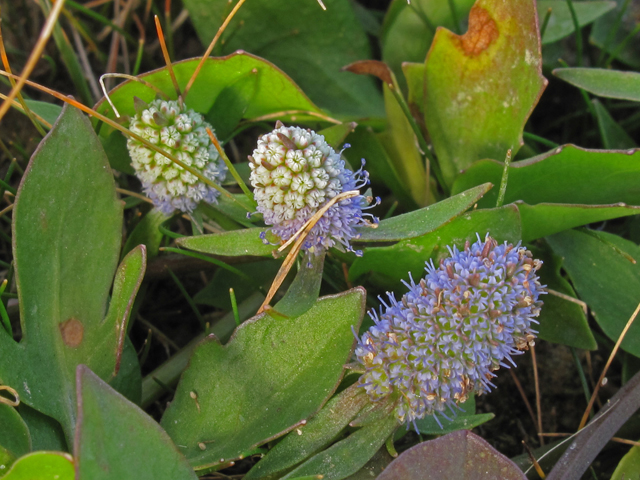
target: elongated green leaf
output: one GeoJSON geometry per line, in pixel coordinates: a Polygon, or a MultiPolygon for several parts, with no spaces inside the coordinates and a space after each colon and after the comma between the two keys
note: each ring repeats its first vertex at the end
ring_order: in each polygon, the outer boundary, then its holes
{"type": "Polygon", "coordinates": [[[23,403],[17,408],[21,416],[28,428],[32,443],[32,450],[65,451],[69,450],[66,443],[64,433],[60,424],[54,419],[43,414],[23,403]]]}
{"type": "Polygon", "coordinates": [[[270,230],[266,228],[248,228],[250,229],[237,230],[215,234],[179,238],[176,242],[179,246],[200,252],[205,253],[228,256],[241,256],[245,255],[254,256],[270,256],[277,247],[273,245],[263,243],[259,235],[270,230]]]}
{"type": "Polygon", "coordinates": [[[179,480],[186,479],[195,480],[197,476],[169,437],[153,419],[110,387],[85,366],[80,364],[77,371],[78,393],[78,420],[74,448],[77,465],[77,480],[99,480],[103,479],[136,480],[179,480]]]}
{"type": "Polygon", "coordinates": [[[295,317],[302,315],[314,306],[319,296],[322,281],[324,264],[326,252],[324,251],[318,255],[311,253],[304,257],[297,274],[291,285],[282,299],[275,305],[274,309],[280,314],[295,317]]]}
{"type": "Polygon", "coordinates": [[[404,452],[388,466],[378,478],[382,480],[433,480],[440,479],[457,480],[498,478],[504,480],[525,480],[526,476],[522,472],[514,463],[495,449],[480,437],[466,430],[460,430],[434,440],[421,443],[404,452]]]}
{"type": "MultiPolygon", "coordinates": [[[[637,305],[640,298],[640,264],[633,264],[619,252],[624,252],[635,259],[640,259],[640,248],[633,243],[614,235],[603,232],[591,235],[580,231],[571,230],[548,237],[547,240],[555,253],[564,259],[563,267],[568,274],[576,290],[582,299],[587,302],[597,322],[608,337],[616,341],[637,305]]],[[[640,324],[633,323],[621,345],[621,349],[640,357],[640,324]]]]}
{"type": "Polygon", "coordinates": [[[394,72],[403,88],[406,84],[401,75],[401,62],[419,62],[423,64],[435,34],[437,27],[444,27],[455,32],[465,31],[465,25],[456,25],[455,18],[461,23],[465,21],[475,0],[454,0],[455,16],[451,13],[450,2],[434,0],[412,0],[410,4],[405,0],[395,0],[389,8],[385,17],[381,38],[382,42],[382,59],[394,72]]]}
{"type": "MultiPolygon", "coordinates": [[[[532,158],[512,163],[509,169],[508,183],[505,195],[505,203],[521,200],[531,205],[542,203],[605,205],[621,202],[631,205],[640,205],[640,191],[637,187],[640,182],[640,150],[631,150],[626,153],[602,150],[587,150],[571,145],[566,145],[532,158]]],[[[453,194],[467,190],[473,186],[488,182],[499,182],[503,171],[503,165],[496,161],[484,160],[474,165],[458,178],[452,189],[453,194]]],[[[489,208],[495,205],[497,193],[494,189],[478,202],[479,207],[489,208]]]]}
{"type": "Polygon", "coordinates": [[[183,375],[174,400],[162,419],[162,424],[177,444],[184,446],[183,451],[196,470],[214,467],[238,458],[256,446],[286,433],[319,409],[335,389],[342,375],[343,365],[350,358],[354,340],[351,328],[358,328],[364,313],[364,289],[357,288],[343,294],[321,298],[311,310],[299,317],[272,317],[267,314],[262,314],[242,324],[227,345],[223,347],[213,337],[202,343],[194,353],[189,366],[183,375]]]}
{"type": "Polygon", "coordinates": [[[52,125],[55,123],[63,108],[58,105],[51,103],[29,99],[25,99],[26,104],[33,112],[37,114],[52,125]]]}
{"type": "Polygon", "coordinates": [[[56,452],[47,452],[42,451],[29,454],[18,459],[2,479],[5,480],[75,480],[74,465],[72,457],[66,453],[56,452]]]}
{"type": "Polygon", "coordinates": [[[17,411],[12,407],[8,405],[0,403],[0,448],[4,448],[16,457],[22,456],[31,450],[31,438],[26,424],[17,411]]]}
{"type": "Polygon", "coordinates": [[[117,199],[113,179],[103,150],[87,119],[74,108],[66,107],[55,126],[36,151],[23,178],[17,195],[13,217],[13,248],[16,267],[23,339],[18,345],[3,330],[0,334],[0,381],[14,387],[19,393],[22,401],[59,421],[70,439],[75,423],[75,388],[74,373],[76,365],[83,363],[93,366],[103,378],[109,378],[117,371],[130,307],[144,270],[144,260],[139,252],[124,263],[119,271],[108,316],[104,316],[112,280],[116,269],[121,239],[122,205],[117,199]]]}
{"type": "MultiPolygon", "coordinates": [[[[542,45],[555,42],[572,34],[575,30],[573,19],[566,0],[541,0],[537,2],[538,16],[541,22],[545,17],[549,9],[551,9],[551,14],[542,39],[542,45]]],[[[615,8],[616,4],[612,1],[577,1],[572,3],[578,20],[578,24],[582,27],[593,22],[603,15],[615,8]]]]}
{"type": "Polygon", "coordinates": [[[346,480],[370,480],[378,477],[387,466],[393,461],[393,457],[389,453],[386,447],[382,447],[378,451],[359,471],[352,475],[346,477],[346,480]]]}
{"type": "Polygon", "coordinates": [[[508,205],[499,209],[487,210],[476,210],[462,215],[434,231],[423,236],[401,241],[395,245],[387,247],[370,247],[365,249],[363,257],[357,258],[352,265],[349,273],[350,279],[354,280],[364,273],[373,272],[379,275],[375,280],[382,283],[385,287],[400,287],[400,279],[408,279],[408,271],[416,278],[421,278],[424,274],[425,261],[433,259],[436,265],[441,257],[448,254],[447,245],[457,244],[461,248],[466,240],[473,242],[477,240],[477,234],[483,239],[487,232],[499,242],[506,241],[515,243],[521,239],[520,216],[516,205],[508,205]]]}
{"type": "MultiPolygon", "coordinates": [[[[244,52],[237,52],[225,57],[207,59],[198,77],[185,100],[187,106],[203,114],[209,112],[219,96],[227,87],[256,70],[258,76],[257,87],[253,100],[247,107],[243,117],[249,119],[291,110],[322,113],[293,82],[290,78],[272,64],[262,59],[244,52]]],[[[146,102],[153,100],[158,92],[136,81],[127,81],[110,91],[110,98],[122,115],[136,115],[132,97],[136,96],[146,102]]],[[[166,67],[140,76],[141,78],[157,87],[171,98],[177,97],[166,67]]],[[[196,58],[174,63],[173,68],[180,88],[183,90],[201,59],[196,58]]],[[[115,119],[112,109],[104,99],[96,105],[96,110],[115,119]]],[[[108,135],[112,130],[103,126],[100,132],[101,136],[108,135]]],[[[300,120],[315,118],[299,114],[295,115],[300,120]]]]}
{"type": "Polygon", "coordinates": [[[623,457],[617,466],[611,477],[611,480],[640,480],[640,446],[633,446],[623,457]]]}
{"type": "Polygon", "coordinates": [[[321,298],[312,309],[300,317],[286,318],[262,314],[242,324],[227,345],[221,346],[214,338],[210,338],[199,345],[182,377],[175,398],[162,419],[162,424],[197,470],[215,467],[242,456],[256,446],[284,434],[298,426],[321,407],[334,391],[342,375],[343,365],[350,358],[354,342],[352,328],[358,329],[364,312],[365,291],[357,288],[339,295],[321,298]]]}
{"type": "MultiPolygon", "coordinates": [[[[349,2],[338,0],[326,0],[327,11],[323,11],[316,2],[298,2],[293,6],[289,0],[256,0],[246,4],[239,10],[223,36],[222,53],[228,54],[239,48],[262,56],[287,72],[316,103],[336,113],[361,116],[382,115],[381,97],[372,79],[341,73],[340,68],[355,61],[371,57],[371,50],[366,36],[349,2]]],[[[203,44],[208,45],[229,12],[229,3],[225,0],[186,0],[185,5],[203,44]]],[[[256,98],[259,102],[262,95],[257,94],[256,98]]]]}
{"type": "MultiPolygon", "coordinates": [[[[598,347],[587,320],[586,315],[581,306],[557,295],[550,293],[542,298],[544,305],[537,320],[540,324],[533,328],[538,331],[538,337],[543,340],[582,349],[594,350],[598,347]]],[[[536,259],[542,260],[543,266],[538,272],[540,283],[549,289],[572,298],[576,298],[576,294],[573,288],[561,273],[562,259],[553,253],[547,244],[540,247],[536,245],[529,247],[536,259]]]]}
{"type": "Polygon", "coordinates": [[[403,62],[402,68],[407,84],[408,93],[407,94],[407,102],[414,118],[424,127],[424,121],[425,87],[424,83],[425,65],[423,62],[417,63],[403,62]]]}
{"type": "Polygon", "coordinates": [[[618,123],[613,118],[603,105],[596,98],[592,102],[594,106],[601,135],[604,147],[607,149],[628,149],[637,147],[637,145],[634,141],[618,123]]]}
{"type": "Polygon", "coordinates": [[[288,474],[282,479],[292,479],[306,475],[321,475],[324,480],[338,480],[343,479],[355,473],[367,463],[398,427],[398,420],[393,416],[365,426],[351,434],[347,438],[336,443],[326,450],[319,453],[288,474]]]}
{"type": "Polygon", "coordinates": [[[616,8],[597,20],[591,30],[590,42],[599,48],[604,50],[607,55],[602,58],[606,58],[611,54],[616,53],[615,59],[636,68],[640,67],[640,52],[637,47],[637,43],[632,40],[628,42],[629,36],[636,27],[638,22],[636,9],[634,1],[624,0],[615,0],[616,8]],[[627,40],[626,45],[622,45],[625,40],[627,40]],[[621,21],[617,20],[621,17],[621,21]],[[624,12],[621,10],[625,8],[624,12]]]}
{"type": "MultiPolygon", "coordinates": [[[[464,403],[460,405],[460,411],[456,411],[455,417],[450,411],[445,413],[451,418],[451,422],[439,414],[437,422],[433,415],[429,415],[422,419],[416,420],[416,424],[420,433],[427,435],[442,435],[463,429],[470,430],[496,417],[493,413],[485,414],[475,414],[476,409],[475,402],[475,396],[471,395],[469,399],[464,403]]],[[[411,430],[411,426],[407,425],[406,428],[411,430]]]]}
{"type": "Polygon", "coordinates": [[[206,116],[206,120],[213,125],[216,134],[222,141],[226,141],[245,115],[250,105],[253,101],[256,95],[258,88],[258,70],[251,70],[238,78],[223,89],[220,93],[206,116]]]}
{"type": "Polygon", "coordinates": [[[640,73],[592,68],[561,68],[553,70],[554,75],[569,83],[585,90],[595,95],[604,97],[636,101],[640,101],[640,73]]]}
{"type": "Polygon", "coordinates": [[[425,63],[425,121],[446,182],[451,185],[460,171],[466,169],[474,162],[483,158],[504,159],[510,148],[514,156],[522,144],[522,132],[526,121],[547,83],[541,72],[540,41],[534,0],[514,0],[507,2],[499,0],[478,0],[470,11],[469,30],[461,37],[442,28],[436,34],[425,63]]]}
{"type": "Polygon", "coordinates": [[[130,233],[124,246],[122,254],[123,257],[138,245],[145,245],[148,257],[151,259],[158,255],[160,245],[163,235],[159,230],[160,225],[168,219],[162,212],[154,208],[147,213],[130,233]]]}
{"type": "Polygon", "coordinates": [[[628,206],[623,204],[603,205],[589,205],[553,204],[541,203],[533,206],[522,202],[516,202],[521,215],[522,223],[522,240],[527,242],[572,228],[600,221],[633,215],[640,213],[640,207],[628,206]]]}
{"type": "Polygon", "coordinates": [[[487,183],[441,201],[433,205],[405,214],[389,218],[380,222],[377,229],[365,228],[358,229],[362,233],[357,242],[377,242],[397,241],[423,235],[432,231],[460,215],[470,208],[487,192],[491,189],[492,185],[487,183]]]}
{"type": "Polygon", "coordinates": [[[370,401],[362,388],[358,387],[354,384],[337,395],[326,404],[321,411],[310,420],[308,424],[290,433],[281,441],[259,462],[252,469],[245,477],[246,480],[257,479],[267,480],[280,478],[284,472],[310,457],[331,443],[348,424],[353,417],[370,401]]]}

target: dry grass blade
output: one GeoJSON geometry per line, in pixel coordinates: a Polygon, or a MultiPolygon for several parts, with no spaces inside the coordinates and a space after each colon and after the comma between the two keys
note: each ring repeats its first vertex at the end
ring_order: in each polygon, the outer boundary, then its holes
{"type": "Polygon", "coordinates": [[[212,41],[203,55],[197,67],[186,85],[184,92],[184,96],[185,100],[190,89],[197,78],[206,60],[213,50],[219,38],[225,30],[232,19],[246,0],[239,0],[238,2],[229,14],[218,30],[212,41]]]}
{"type": "Polygon", "coordinates": [[[159,17],[155,14],[154,18],[156,29],[162,52],[166,65],[176,93],[177,97],[181,97],[181,92],[175,74],[173,70],[171,61],[160,22],[159,17]]]}
{"type": "Polygon", "coordinates": [[[632,324],[640,311],[640,302],[634,312],[628,321],[620,335],[611,353],[594,389],[589,403],[584,413],[579,426],[578,431],[584,428],[587,423],[592,408],[600,388],[607,372],[623,340],[632,324]]]}
{"type": "Polygon", "coordinates": [[[53,29],[64,6],[65,0],[58,0],[52,8],[38,39],[19,77],[13,77],[17,78],[17,82],[12,88],[9,94],[0,107],[0,120],[2,119],[11,106],[13,101],[26,83],[29,76],[35,67],[37,62],[41,57],[48,40],[53,33],[53,29]]]}
{"type": "Polygon", "coordinates": [[[0,385],[0,391],[7,391],[14,397],[13,401],[5,397],[0,396],[0,404],[8,405],[12,407],[16,407],[20,405],[20,398],[18,392],[12,388],[6,385],[0,385]]]}
{"type": "MultiPolygon", "coordinates": [[[[542,424],[541,398],[539,384],[539,378],[537,365],[537,361],[535,351],[535,347],[531,346],[532,361],[533,367],[535,388],[536,402],[537,424],[537,430],[539,434],[543,431],[542,424]]],[[[544,446],[544,438],[540,436],[540,444],[544,446]]]]}
{"type": "Polygon", "coordinates": [[[313,228],[331,206],[340,201],[360,195],[360,192],[356,190],[344,192],[335,196],[320,209],[285,243],[277,251],[281,252],[293,243],[293,246],[285,259],[272,284],[263,303],[257,313],[262,313],[276,294],[282,283],[293,265],[298,254],[301,250],[305,240],[313,228]]]}
{"type": "MultiPolygon", "coordinates": [[[[29,110],[33,116],[35,120],[37,120],[40,124],[49,129],[53,126],[50,123],[40,116],[29,110]]],[[[28,113],[24,109],[22,105],[16,100],[12,100],[11,104],[15,108],[25,113],[28,113]]],[[[0,93],[0,99],[6,99],[9,98],[5,95],[0,93]]]]}
{"type": "MultiPolygon", "coordinates": [[[[342,123],[342,121],[336,119],[328,116],[321,113],[303,110],[285,110],[287,111],[282,111],[264,115],[259,117],[255,117],[247,120],[248,123],[252,123],[257,122],[278,119],[285,116],[302,115],[306,115],[318,118],[323,120],[337,125],[342,123]]],[[[295,117],[292,117],[290,120],[295,121],[295,117]]]]}

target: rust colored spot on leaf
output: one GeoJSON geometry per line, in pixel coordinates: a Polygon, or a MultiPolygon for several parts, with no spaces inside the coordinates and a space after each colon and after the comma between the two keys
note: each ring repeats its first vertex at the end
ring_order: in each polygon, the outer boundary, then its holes
{"type": "Polygon", "coordinates": [[[361,75],[372,75],[377,77],[384,82],[391,88],[393,87],[393,81],[389,67],[383,62],[375,60],[364,60],[362,61],[357,61],[342,68],[343,71],[347,71],[361,75]]]}
{"type": "Polygon", "coordinates": [[[64,343],[69,347],[74,348],[78,347],[81,343],[83,339],[84,329],[83,324],[78,320],[74,318],[70,318],[64,322],[59,325],[59,327],[64,343]]]}
{"type": "Polygon", "coordinates": [[[477,56],[489,47],[499,36],[499,32],[495,21],[486,10],[478,6],[474,6],[470,12],[469,19],[469,26],[468,31],[457,39],[459,48],[468,56],[477,56]]]}

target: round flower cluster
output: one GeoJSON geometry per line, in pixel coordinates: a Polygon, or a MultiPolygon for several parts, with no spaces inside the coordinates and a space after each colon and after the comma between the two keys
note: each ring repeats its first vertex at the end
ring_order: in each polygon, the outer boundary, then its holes
{"type": "MultiPolygon", "coordinates": [[[[175,101],[158,99],[137,109],[138,113],[131,119],[129,129],[201,173],[205,177],[217,183],[224,181],[227,170],[220,158],[206,131],[207,127],[212,128],[199,113],[187,108],[181,100],[175,101]]],[[[145,192],[159,210],[168,215],[172,214],[176,209],[185,212],[192,212],[199,202],[216,203],[219,192],[162,154],[151,149],[135,139],[129,138],[127,144],[133,166],[145,192]]]]}
{"type": "Polygon", "coordinates": [[[534,344],[535,332],[530,325],[539,314],[542,303],[537,297],[545,292],[536,273],[543,262],[532,258],[531,252],[519,245],[499,244],[488,235],[484,242],[480,240],[460,251],[455,247],[449,249],[451,256],[443,260],[438,268],[428,262],[426,276],[418,282],[405,283],[410,290],[398,302],[391,293],[384,313],[369,312],[375,323],[360,339],[356,351],[357,358],[367,369],[359,381],[374,402],[397,390],[400,398],[395,413],[400,420],[410,422],[449,408],[453,412],[453,405],[465,402],[470,394],[488,392],[493,385],[490,380],[500,365],[509,368],[508,362],[515,366],[511,358],[534,344]]]}
{"type": "MultiPolygon", "coordinates": [[[[286,127],[278,122],[275,130],[260,137],[256,148],[249,158],[251,172],[250,179],[258,206],[257,211],[262,213],[266,224],[273,226],[272,232],[283,241],[287,241],[324,206],[339,194],[360,189],[369,183],[368,174],[363,168],[354,173],[345,164],[340,155],[325,141],[324,137],[311,130],[295,127],[286,127]]],[[[359,236],[354,227],[372,224],[363,218],[362,209],[368,205],[367,199],[361,195],[337,201],[328,208],[307,236],[302,248],[307,251],[319,253],[324,249],[335,246],[337,241],[349,251],[354,251],[349,242],[359,236]]],[[[372,216],[374,224],[378,220],[372,216]]]]}

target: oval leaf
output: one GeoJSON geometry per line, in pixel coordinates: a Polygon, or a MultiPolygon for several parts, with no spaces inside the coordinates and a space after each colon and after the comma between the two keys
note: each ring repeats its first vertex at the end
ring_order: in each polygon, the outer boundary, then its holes
{"type": "Polygon", "coordinates": [[[65,453],[39,451],[29,454],[17,460],[2,479],[5,480],[75,480],[74,464],[71,456],[65,453]]]}
{"type": "Polygon", "coordinates": [[[552,71],[554,75],[575,86],[598,96],[635,101],[640,101],[640,73],[634,72],[625,72],[606,69],[586,68],[560,68],[552,71]]]}

